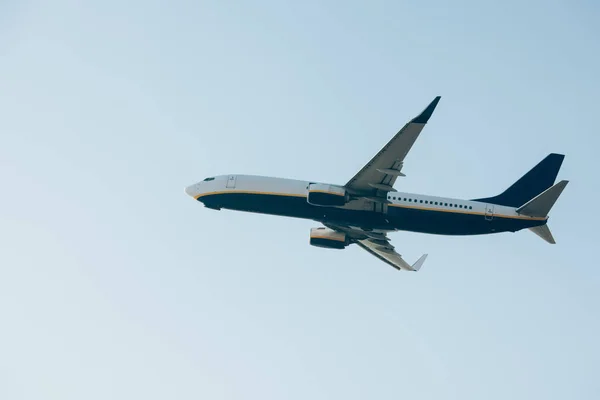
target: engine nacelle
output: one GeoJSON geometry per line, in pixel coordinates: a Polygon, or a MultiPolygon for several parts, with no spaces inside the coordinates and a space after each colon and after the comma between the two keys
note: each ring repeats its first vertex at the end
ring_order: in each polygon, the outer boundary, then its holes
{"type": "Polygon", "coordinates": [[[307,199],[308,203],[317,206],[344,206],[348,201],[349,197],[345,189],[341,187],[332,185],[317,183],[313,183],[309,185],[307,199]]]}
{"type": "Polygon", "coordinates": [[[335,249],[343,249],[349,244],[349,240],[346,234],[342,232],[338,232],[328,228],[322,227],[317,228],[312,228],[310,232],[310,244],[317,247],[321,247],[335,249]]]}

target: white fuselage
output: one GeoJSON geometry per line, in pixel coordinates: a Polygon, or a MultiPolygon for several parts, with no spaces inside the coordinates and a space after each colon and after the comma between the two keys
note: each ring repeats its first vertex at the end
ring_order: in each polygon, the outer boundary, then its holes
{"type": "Polygon", "coordinates": [[[452,234],[475,234],[505,231],[514,231],[543,223],[546,218],[536,218],[519,215],[514,207],[489,204],[476,201],[401,192],[389,192],[387,196],[387,204],[364,197],[351,198],[344,206],[324,207],[309,205],[306,201],[309,185],[317,182],[249,175],[221,175],[198,183],[186,188],[186,193],[204,203],[208,207],[218,209],[222,208],[286,216],[312,219],[322,221],[332,220],[392,230],[406,230],[429,233],[452,234]]]}

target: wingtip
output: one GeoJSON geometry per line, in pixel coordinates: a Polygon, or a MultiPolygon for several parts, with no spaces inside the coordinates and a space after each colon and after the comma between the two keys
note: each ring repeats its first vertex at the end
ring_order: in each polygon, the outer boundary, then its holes
{"type": "Polygon", "coordinates": [[[413,123],[419,123],[426,124],[432,115],[439,102],[441,98],[441,96],[436,96],[432,102],[427,106],[423,112],[412,120],[413,123]]]}
{"type": "Polygon", "coordinates": [[[420,270],[424,263],[428,255],[429,254],[424,254],[414,263],[412,267],[415,272],[420,270]]]}

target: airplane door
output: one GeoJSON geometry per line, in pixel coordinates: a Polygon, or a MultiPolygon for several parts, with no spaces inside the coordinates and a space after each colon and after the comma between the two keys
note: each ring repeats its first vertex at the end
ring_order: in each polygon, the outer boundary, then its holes
{"type": "Polygon", "coordinates": [[[492,204],[486,204],[485,215],[485,219],[488,221],[492,221],[494,214],[494,205],[492,204]]]}
{"type": "Polygon", "coordinates": [[[228,178],[226,185],[226,188],[235,188],[236,180],[236,176],[234,175],[230,175],[228,178]]]}

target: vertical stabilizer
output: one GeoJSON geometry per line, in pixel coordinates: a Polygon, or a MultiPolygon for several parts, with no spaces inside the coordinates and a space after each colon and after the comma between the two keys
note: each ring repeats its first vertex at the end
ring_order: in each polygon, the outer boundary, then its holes
{"type": "Polygon", "coordinates": [[[493,197],[478,199],[473,200],[477,201],[513,207],[519,207],[553,185],[558,173],[564,159],[564,155],[560,154],[552,153],[545,158],[502,193],[493,197]]]}

